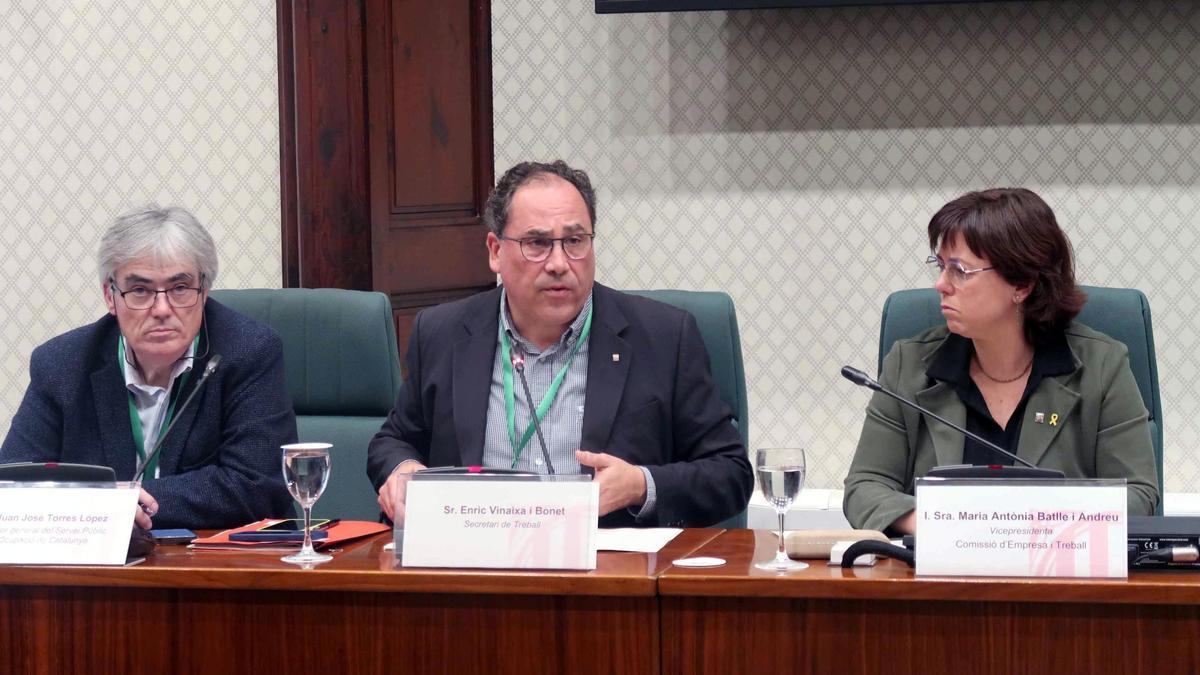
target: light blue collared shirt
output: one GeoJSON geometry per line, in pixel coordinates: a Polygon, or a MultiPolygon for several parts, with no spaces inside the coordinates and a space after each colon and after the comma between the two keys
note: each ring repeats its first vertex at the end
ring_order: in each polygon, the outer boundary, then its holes
{"type": "MultiPolygon", "coordinates": [[[[184,356],[177,360],[173,366],[168,387],[164,388],[147,384],[138,369],[134,366],[135,356],[129,343],[125,340],[125,353],[123,361],[124,377],[128,391],[132,394],[135,407],[142,425],[144,443],[143,454],[149,453],[157,441],[165,422],[173,387],[180,375],[191,371],[197,343],[193,340],[184,356]]],[[[143,458],[139,455],[136,460],[136,470],[140,471],[143,458]]],[[[156,467],[154,478],[158,478],[158,467],[156,467]]]]}
{"type": "MultiPolygon", "coordinates": [[[[549,455],[557,473],[579,473],[580,467],[574,451],[580,448],[585,404],[590,339],[584,339],[568,368],[556,397],[540,424],[549,455]]],[[[542,350],[520,334],[512,322],[505,292],[502,287],[499,315],[500,329],[508,334],[513,346],[525,355],[525,373],[535,406],[548,391],[555,376],[566,363],[591,309],[593,299],[590,293],[581,310],[557,342],[542,350]]],[[[532,436],[513,466],[514,451],[508,434],[503,377],[504,366],[502,352],[497,347],[492,372],[483,455],[484,466],[516,469],[543,474],[548,472],[537,435],[532,436]]],[[[514,375],[514,416],[518,437],[524,433],[532,417],[519,377],[514,375]]],[[[629,509],[639,520],[653,516],[656,500],[655,484],[648,469],[639,466],[646,481],[646,502],[638,508],[629,509]]],[[[584,448],[600,452],[604,449],[584,448]]]]}

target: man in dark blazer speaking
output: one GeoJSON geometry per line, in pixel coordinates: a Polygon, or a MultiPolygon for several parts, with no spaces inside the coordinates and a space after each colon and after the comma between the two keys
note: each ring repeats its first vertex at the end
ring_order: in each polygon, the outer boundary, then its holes
{"type": "Polygon", "coordinates": [[[501,176],[485,208],[489,262],[503,284],[497,289],[423,311],[416,319],[407,353],[408,375],[395,406],[369,448],[368,473],[379,493],[379,505],[390,518],[402,517],[408,475],[427,466],[485,466],[564,474],[593,469],[600,489],[601,526],[708,526],[744,510],[754,481],[745,449],[712,380],[708,358],[694,318],[680,309],[594,284],[595,195],[587,175],[559,161],[551,164],[525,162],[501,176]],[[529,398],[534,402],[546,447],[532,425],[529,398]],[[531,393],[527,399],[517,370],[522,360],[531,393]]]}
{"type": "Polygon", "coordinates": [[[152,207],[118,217],[102,238],[98,255],[101,289],[109,313],[100,320],[51,339],[33,351],[30,366],[30,383],[0,450],[0,463],[28,461],[81,463],[112,467],[119,480],[129,480],[149,460],[135,517],[140,527],[224,528],[291,512],[291,500],[282,478],[280,445],[296,441],[295,419],[284,383],[281,339],[270,328],[207,298],[218,271],[217,249],[207,232],[186,209],[152,207]],[[223,358],[187,408],[181,406],[199,382],[207,364],[217,354],[223,358]],[[164,439],[158,458],[148,456],[175,416],[176,425],[164,439]]]}

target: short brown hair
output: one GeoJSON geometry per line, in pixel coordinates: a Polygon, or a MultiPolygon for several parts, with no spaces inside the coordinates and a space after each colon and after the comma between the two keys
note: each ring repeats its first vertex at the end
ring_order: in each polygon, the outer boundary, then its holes
{"type": "Polygon", "coordinates": [[[935,253],[944,241],[961,240],[976,255],[987,258],[997,273],[1013,286],[1033,285],[1023,304],[1025,337],[1030,343],[1037,344],[1053,333],[1062,331],[1079,312],[1086,301],[1086,296],[1076,285],[1072,247],[1049,206],[1035,193],[1025,188],[1001,188],[968,193],[946,204],[932,218],[928,227],[929,246],[935,253]]]}

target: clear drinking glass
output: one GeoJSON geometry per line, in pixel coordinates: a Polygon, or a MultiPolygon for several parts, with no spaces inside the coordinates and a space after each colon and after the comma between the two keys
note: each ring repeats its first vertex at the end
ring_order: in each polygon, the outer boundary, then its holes
{"type": "Polygon", "coordinates": [[[330,459],[329,452],[332,446],[327,443],[296,443],[282,446],[283,453],[282,460],[283,473],[287,487],[292,496],[301,506],[304,513],[304,538],[302,548],[298,553],[283,557],[282,561],[295,564],[310,565],[333,560],[331,555],[319,553],[313,549],[310,530],[312,507],[322,494],[327,484],[330,470],[330,459]]]}
{"type": "Polygon", "coordinates": [[[808,568],[808,564],[791,560],[786,553],[784,531],[785,515],[801,489],[805,478],[806,468],[804,450],[799,448],[770,448],[756,450],[755,467],[758,485],[764,497],[775,508],[779,521],[779,548],[773,560],[755,564],[755,568],[769,571],[786,572],[808,568]]]}

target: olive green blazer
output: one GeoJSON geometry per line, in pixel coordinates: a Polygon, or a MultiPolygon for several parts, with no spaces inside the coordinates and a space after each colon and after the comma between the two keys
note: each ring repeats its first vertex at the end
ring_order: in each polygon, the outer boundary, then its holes
{"type": "MultiPolygon", "coordinates": [[[[1129,365],[1126,345],[1079,323],[1072,323],[1065,332],[1077,366],[1072,373],[1044,378],[1027,401],[1016,454],[1037,466],[1061,470],[1067,477],[1127,478],[1129,515],[1153,515],[1160,497],[1154,452],[1145,407],[1129,365]],[[1044,423],[1035,423],[1036,412],[1044,413],[1044,423]]],[[[845,482],[843,511],[853,527],[882,530],[914,508],[914,481],[935,466],[962,464],[964,441],[962,434],[876,391],[870,401],[860,439],[845,482]]],[[[967,409],[952,385],[927,378],[926,370],[949,333],[943,325],[896,343],[884,360],[880,380],[883,386],[964,427],[967,409]]]]}

